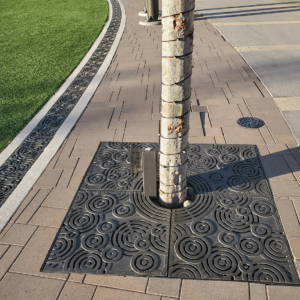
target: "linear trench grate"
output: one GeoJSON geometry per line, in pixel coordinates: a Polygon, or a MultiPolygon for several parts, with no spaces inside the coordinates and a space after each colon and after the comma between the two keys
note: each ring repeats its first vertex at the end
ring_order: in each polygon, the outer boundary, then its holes
{"type": "Polygon", "coordinates": [[[110,0],[112,7],[112,19],[110,24],[104,37],[86,64],[78,74],[74,80],[49,111],[33,130],[10,156],[0,167],[0,207],[3,205],[24,177],[28,171],[43,152],[54,136],[80,99],[98,71],[110,50],[118,33],[122,18],[121,8],[117,0],[110,0]]]}
{"type": "Polygon", "coordinates": [[[192,203],[189,207],[170,210],[158,206],[153,199],[143,195],[143,179],[141,173],[130,174],[130,148],[144,148],[151,147],[158,150],[158,144],[140,143],[120,143],[106,142],[101,143],[75,197],[42,267],[43,272],[71,272],[101,274],[144,276],[154,276],[244,281],[268,283],[299,284],[299,280],[289,245],[279,218],[271,192],[255,147],[251,145],[205,145],[193,144],[189,146],[188,185],[193,190],[192,203]]]}

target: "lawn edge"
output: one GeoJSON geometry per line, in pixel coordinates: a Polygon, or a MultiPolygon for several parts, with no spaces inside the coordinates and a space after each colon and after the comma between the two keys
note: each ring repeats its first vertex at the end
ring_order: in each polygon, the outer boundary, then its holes
{"type": "MultiPolygon", "coordinates": [[[[110,50],[97,73],[76,105],[59,129],[49,144],[33,165],[13,192],[0,209],[0,232],[1,232],[34,185],[71,131],[80,117],[102,80],[113,58],[123,34],[125,28],[126,18],[125,10],[121,0],[117,0],[120,5],[122,13],[122,20],[116,37],[110,50]]],[[[34,129],[41,120],[48,112],[73,81],[85,65],[101,42],[112,20],[112,6],[110,1],[108,0],[109,8],[109,18],[95,42],[83,59],[80,63],[59,89],[28,124],[0,154],[0,167],[20,145],[23,141],[34,129]]]]}

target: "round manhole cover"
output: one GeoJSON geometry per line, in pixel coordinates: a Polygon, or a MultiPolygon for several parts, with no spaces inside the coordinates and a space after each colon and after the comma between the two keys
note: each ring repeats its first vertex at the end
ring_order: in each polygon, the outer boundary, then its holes
{"type": "Polygon", "coordinates": [[[265,123],[261,120],[257,118],[249,117],[246,117],[238,119],[237,123],[242,127],[249,128],[253,128],[253,129],[262,127],[264,124],[265,123]]]}

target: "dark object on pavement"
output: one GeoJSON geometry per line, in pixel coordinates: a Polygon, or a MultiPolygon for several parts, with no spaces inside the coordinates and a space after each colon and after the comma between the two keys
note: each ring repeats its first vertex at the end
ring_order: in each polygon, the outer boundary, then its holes
{"type": "Polygon", "coordinates": [[[245,117],[243,118],[239,118],[237,122],[241,127],[250,128],[256,129],[262,127],[264,124],[265,123],[261,120],[257,118],[249,117],[245,117]]]}
{"type": "Polygon", "coordinates": [[[190,206],[171,210],[158,206],[154,198],[146,197],[143,193],[143,177],[141,173],[130,174],[130,148],[144,149],[149,147],[158,150],[158,144],[106,142],[101,143],[65,218],[56,238],[51,247],[42,268],[43,272],[71,272],[101,274],[190,278],[285,284],[299,284],[299,280],[290,249],[261,163],[254,145],[207,145],[193,144],[189,146],[188,185],[194,191],[190,206]]]}

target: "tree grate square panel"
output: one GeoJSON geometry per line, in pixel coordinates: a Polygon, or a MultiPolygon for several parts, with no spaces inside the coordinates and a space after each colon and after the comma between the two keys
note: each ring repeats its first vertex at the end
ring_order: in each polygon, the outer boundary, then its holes
{"type": "Polygon", "coordinates": [[[108,142],[101,143],[75,197],[42,267],[43,272],[71,272],[101,274],[209,279],[285,284],[300,284],[289,245],[279,218],[272,194],[255,147],[251,145],[203,145],[193,144],[189,146],[188,181],[191,205],[187,207],[170,210],[157,205],[157,200],[143,195],[143,173],[130,174],[130,147],[159,149],[158,144],[140,143],[116,143],[108,142]]]}

